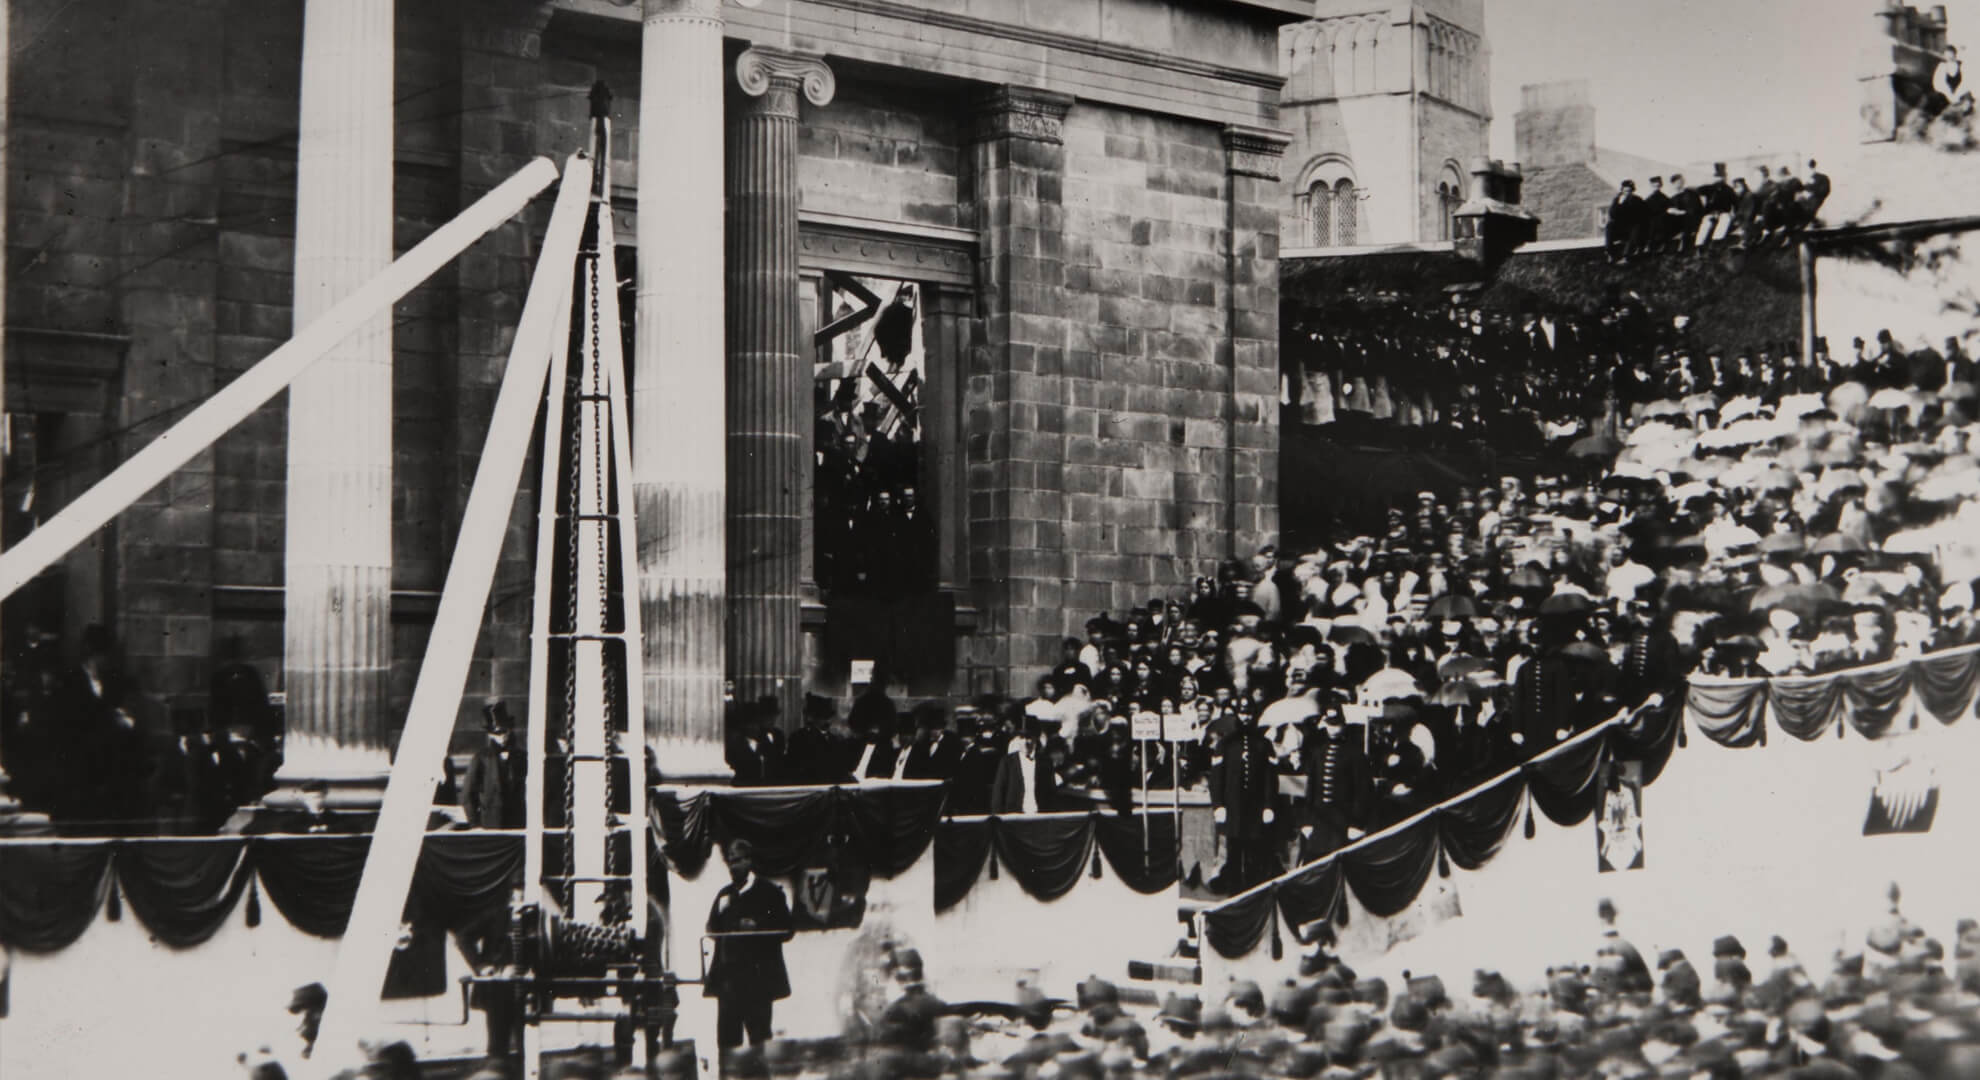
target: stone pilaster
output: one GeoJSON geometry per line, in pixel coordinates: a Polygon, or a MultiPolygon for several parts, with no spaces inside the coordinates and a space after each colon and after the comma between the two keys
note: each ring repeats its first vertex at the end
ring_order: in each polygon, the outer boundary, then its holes
{"type": "Polygon", "coordinates": [[[1033,677],[1052,666],[1063,617],[1063,587],[1069,568],[1063,545],[1053,535],[1065,517],[1066,495],[1059,484],[1040,482],[1040,466],[1048,470],[1064,456],[1064,436],[1045,431],[1040,416],[1062,410],[1060,378],[1070,328],[1063,309],[1066,150],[1062,127],[1074,100],[1066,95],[1018,87],[1001,87],[987,92],[977,105],[972,164],[983,311],[981,336],[971,349],[966,389],[971,552],[970,576],[983,608],[983,624],[971,645],[970,667],[978,689],[1028,694],[1033,677]]]}
{"type": "Polygon", "coordinates": [[[668,779],[719,777],[728,774],[723,759],[726,491],[725,458],[723,42],[720,0],[643,0],[637,242],[637,315],[632,407],[634,492],[640,527],[640,578],[647,739],[668,779]]]}
{"type": "Polygon", "coordinates": [[[1278,532],[1279,228],[1278,200],[1281,160],[1290,141],[1288,133],[1232,124],[1223,130],[1228,180],[1227,311],[1225,357],[1229,365],[1227,447],[1228,506],[1227,535],[1228,555],[1246,558],[1278,532]]]}
{"type": "Polygon", "coordinates": [[[784,718],[797,716],[804,672],[800,630],[805,467],[809,454],[809,388],[801,332],[797,158],[799,95],[816,107],[830,103],[836,85],[830,69],[817,57],[757,46],[739,56],[735,73],[748,102],[732,132],[729,171],[727,467],[728,471],[728,661],[738,700],[778,697],[784,718]]]}
{"type": "MultiPolygon", "coordinates": [[[[388,766],[387,729],[390,628],[392,470],[391,313],[380,312],[295,382],[289,393],[286,517],[284,682],[287,721],[284,778],[370,783],[382,781],[388,766]]],[[[301,330],[390,263],[393,253],[393,132],[394,0],[308,0],[305,10],[299,132],[294,327],[301,330]]]]}

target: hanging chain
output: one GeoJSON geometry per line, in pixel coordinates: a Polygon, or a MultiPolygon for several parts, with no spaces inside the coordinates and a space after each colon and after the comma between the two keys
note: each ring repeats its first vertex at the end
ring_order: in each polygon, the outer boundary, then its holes
{"type": "MultiPolygon", "coordinates": [[[[576,885],[570,879],[576,872],[575,808],[577,729],[576,669],[578,665],[578,638],[566,638],[564,682],[565,699],[564,720],[564,779],[562,802],[564,835],[563,858],[564,887],[560,894],[565,911],[574,915],[576,885]]],[[[569,430],[567,445],[569,450],[566,519],[566,575],[570,633],[575,634],[583,631],[578,615],[579,534],[582,524],[578,516],[581,510],[580,487],[583,403],[577,395],[569,393],[569,369],[559,375],[566,380],[569,430]]]]}
{"type": "MultiPolygon", "coordinates": [[[[593,427],[594,497],[599,514],[610,512],[607,474],[613,459],[608,456],[609,437],[607,427],[612,418],[602,366],[601,282],[604,251],[593,252],[588,265],[589,295],[590,380],[595,421],[593,427]]],[[[605,750],[604,819],[611,823],[618,802],[619,776],[616,768],[621,748],[617,720],[617,692],[615,669],[610,656],[601,643],[602,710],[597,722],[603,725],[605,750]]],[[[610,606],[609,569],[610,556],[609,525],[600,521],[596,541],[600,629],[605,629],[610,606]]],[[[605,849],[606,875],[629,872],[629,866],[615,866],[613,836],[608,832],[605,849]]],[[[617,905],[607,905],[607,913],[616,913],[617,905]]]]}

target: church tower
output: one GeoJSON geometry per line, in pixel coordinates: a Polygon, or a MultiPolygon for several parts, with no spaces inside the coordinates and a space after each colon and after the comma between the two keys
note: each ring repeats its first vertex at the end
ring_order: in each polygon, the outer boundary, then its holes
{"type": "Polygon", "coordinates": [[[1283,237],[1285,247],[1338,247],[1446,241],[1452,239],[1455,212],[1471,195],[1470,163],[1487,152],[1489,119],[1489,52],[1484,35],[1483,0],[1316,0],[1313,19],[1281,28],[1281,71],[1288,77],[1282,95],[1281,126],[1294,134],[1286,155],[1283,237]]]}

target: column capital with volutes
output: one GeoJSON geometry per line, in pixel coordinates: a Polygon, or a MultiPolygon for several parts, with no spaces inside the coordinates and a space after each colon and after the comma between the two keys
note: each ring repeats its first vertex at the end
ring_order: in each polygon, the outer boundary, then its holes
{"type": "Polygon", "coordinates": [[[735,69],[738,83],[744,92],[752,97],[764,98],[766,105],[773,108],[788,100],[786,107],[794,111],[799,91],[813,106],[822,107],[832,102],[836,92],[836,78],[822,56],[755,44],[738,56],[735,69]]]}
{"type": "Polygon", "coordinates": [[[622,6],[638,5],[641,9],[643,21],[674,20],[691,20],[711,22],[718,25],[722,23],[723,0],[612,0],[622,6]]]}

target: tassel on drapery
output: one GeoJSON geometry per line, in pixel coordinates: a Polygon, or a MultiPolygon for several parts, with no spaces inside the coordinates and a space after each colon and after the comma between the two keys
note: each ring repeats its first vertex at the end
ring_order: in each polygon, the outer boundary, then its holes
{"type": "Polygon", "coordinates": [[[1269,916],[1270,934],[1270,956],[1275,961],[1283,959],[1284,953],[1284,944],[1281,932],[1280,923],[1276,902],[1276,895],[1274,895],[1271,912],[1269,916]]]}
{"type": "Polygon", "coordinates": [[[1449,861],[1440,844],[1437,853],[1437,871],[1440,878],[1449,878],[1451,873],[1449,861]]]}
{"type": "Polygon", "coordinates": [[[1094,879],[1098,879],[1102,877],[1102,860],[1100,852],[1097,848],[1092,852],[1090,871],[1090,876],[1094,879]]]}
{"type": "Polygon", "coordinates": [[[123,905],[120,891],[113,878],[108,887],[108,894],[106,908],[106,918],[112,922],[120,921],[123,913],[123,905]]]}
{"type": "Polygon", "coordinates": [[[261,924],[262,914],[258,885],[255,879],[251,877],[248,886],[248,891],[245,906],[245,917],[246,925],[251,928],[257,927],[261,924]]]}

